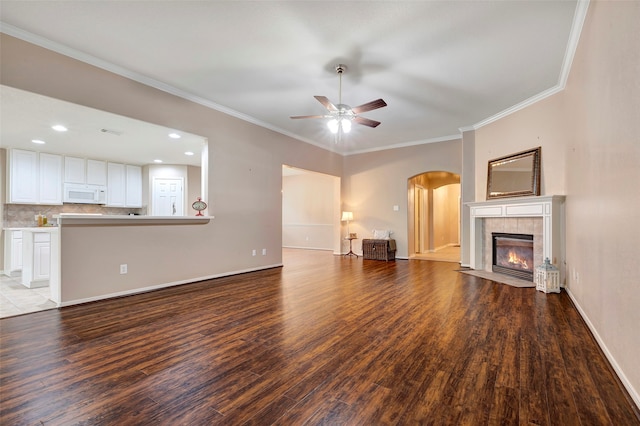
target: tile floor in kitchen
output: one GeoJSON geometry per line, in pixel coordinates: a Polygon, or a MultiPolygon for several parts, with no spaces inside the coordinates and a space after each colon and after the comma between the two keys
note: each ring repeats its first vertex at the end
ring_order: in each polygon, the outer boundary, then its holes
{"type": "Polygon", "coordinates": [[[20,281],[20,277],[8,277],[0,274],[0,318],[8,317],[50,309],[56,308],[56,304],[49,299],[49,286],[45,287],[30,289],[22,285],[20,281]]]}

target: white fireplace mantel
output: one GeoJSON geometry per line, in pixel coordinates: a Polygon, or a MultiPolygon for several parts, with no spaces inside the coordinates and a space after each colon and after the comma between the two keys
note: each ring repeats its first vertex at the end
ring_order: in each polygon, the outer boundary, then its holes
{"type": "Polygon", "coordinates": [[[489,200],[490,201],[465,203],[470,209],[470,268],[477,270],[484,270],[483,241],[483,232],[482,221],[487,218],[514,218],[539,217],[543,219],[543,258],[549,258],[561,271],[561,280],[564,281],[564,207],[565,195],[552,195],[489,200]]]}

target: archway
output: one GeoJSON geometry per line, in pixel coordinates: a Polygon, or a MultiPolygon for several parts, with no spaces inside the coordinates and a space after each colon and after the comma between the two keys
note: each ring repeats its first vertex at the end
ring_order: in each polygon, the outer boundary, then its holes
{"type": "Polygon", "coordinates": [[[460,262],[460,175],[444,171],[430,171],[408,178],[408,250],[409,258],[460,262]]]}

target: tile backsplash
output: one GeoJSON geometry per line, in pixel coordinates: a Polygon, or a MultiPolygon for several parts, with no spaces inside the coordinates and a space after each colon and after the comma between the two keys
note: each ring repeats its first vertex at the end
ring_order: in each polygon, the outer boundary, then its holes
{"type": "Polygon", "coordinates": [[[131,213],[142,215],[146,215],[146,208],[125,208],[107,207],[99,205],[85,204],[42,205],[14,204],[4,204],[3,224],[2,227],[9,228],[37,226],[35,216],[39,214],[46,215],[50,223],[56,223],[52,216],[62,213],[99,213],[105,215],[127,215],[131,213]]]}

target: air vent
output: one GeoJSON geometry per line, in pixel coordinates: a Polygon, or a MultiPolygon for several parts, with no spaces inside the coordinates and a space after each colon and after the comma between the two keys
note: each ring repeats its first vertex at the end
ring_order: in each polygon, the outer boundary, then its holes
{"type": "Polygon", "coordinates": [[[99,132],[110,134],[117,136],[119,136],[123,134],[123,132],[110,129],[103,128],[99,130],[101,131],[99,132]]]}

